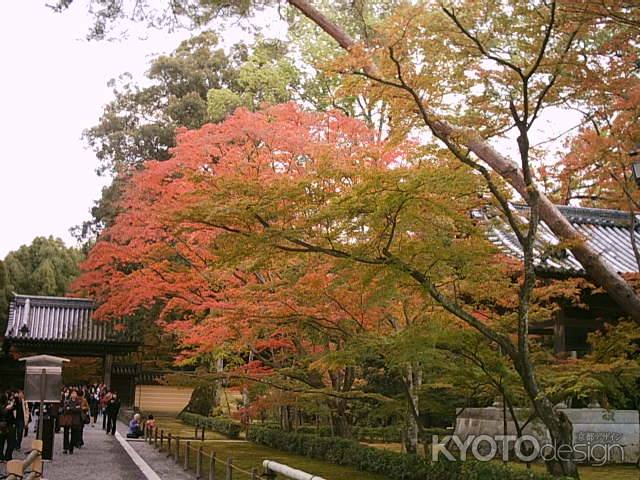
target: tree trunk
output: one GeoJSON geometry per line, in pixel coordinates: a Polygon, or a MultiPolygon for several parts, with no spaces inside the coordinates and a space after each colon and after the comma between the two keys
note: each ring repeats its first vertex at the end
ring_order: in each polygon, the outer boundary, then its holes
{"type": "MultiPolygon", "coordinates": [[[[563,412],[556,411],[548,397],[539,389],[531,363],[520,358],[516,362],[516,366],[519,374],[523,381],[524,388],[532,403],[537,414],[549,431],[555,449],[564,445],[573,446],[573,435],[572,426],[569,420],[563,412]]],[[[552,460],[546,462],[547,469],[551,474],[559,476],[565,476],[579,479],[577,466],[572,455],[567,460],[552,460]]]]}
{"type": "Polygon", "coordinates": [[[189,402],[183,411],[197,414],[205,416],[209,416],[214,408],[218,405],[218,398],[216,394],[218,387],[217,382],[209,383],[197,385],[191,395],[189,402]]]}
{"type": "Polygon", "coordinates": [[[283,431],[288,432],[292,432],[292,426],[291,411],[290,407],[285,405],[279,407],[280,417],[280,426],[283,431]]]}
{"type": "Polygon", "coordinates": [[[408,399],[407,400],[406,429],[406,449],[407,453],[417,454],[419,442],[419,427],[418,423],[419,411],[419,393],[422,383],[422,367],[417,363],[408,363],[406,367],[405,382],[406,382],[408,399]]]}
{"type": "MultiPolygon", "coordinates": [[[[331,398],[326,402],[331,412],[331,416],[332,430],[334,435],[346,438],[351,438],[352,434],[352,423],[348,411],[348,401],[342,398],[331,398]]],[[[355,377],[355,369],[352,367],[345,367],[344,369],[328,372],[331,383],[332,389],[337,392],[347,392],[352,388],[355,377]]]]}
{"type": "MultiPolygon", "coordinates": [[[[540,217],[560,240],[568,243],[569,248],[594,282],[604,289],[625,313],[640,324],[640,297],[629,284],[586,243],[585,239],[567,220],[558,209],[545,195],[539,194],[540,217]]],[[[431,129],[435,136],[449,144],[461,143],[487,164],[504,179],[524,198],[528,198],[523,172],[513,161],[496,151],[489,143],[474,132],[452,126],[449,122],[442,121],[429,112],[420,99],[416,97],[425,125],[431,129]]],[[[335,24],[316,9],[306,0],[288,0],[288,2],[333,38],[344,49],[348,51],[357,44],[340,26],[335,24]]],[[[379,74],[376,66],[372,63],[364,68],[376,78],[379,74]]]]}
{"type": "Polygon", "coordinates": [[[332,410],[331,416],[332,430],[336,436],[347,438],[351,438],[352,434],[351,425],[346,413],[346,402],[341,399],[329,402],[332,410]]]}

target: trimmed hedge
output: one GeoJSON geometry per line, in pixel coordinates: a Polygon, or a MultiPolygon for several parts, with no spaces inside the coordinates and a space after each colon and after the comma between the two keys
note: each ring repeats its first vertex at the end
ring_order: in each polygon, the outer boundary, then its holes
{"type": "Polygon", "coordinates": [[[371,473],[380,474],[394,480],[548,480],[552,478],[545,474],[537,474],[524,470],[514,470],[500,463],[494,462],[452,462],[444,460],[433,462],[416,455],[398,453],[366,446],[355,441],[334,437],[324,437],[317,435],[298,433],[290,433],[263,427],[251,426],[246,439],[253,442],[280,450],[336,464],[348,466],[371,473]]]}
{"type": "Polygon", "coordinates": [[[187,412],[183,412],[177,417],[182,421],[187,424],[207,427],[232,439],[238,439],[242,430],[241,425],[225,417],[207,417],[197,414],[187,412]]]}
{"type": "MultiPolygon", "coordinates": [[[[362,442],[375,443],[379,442],[386,443],[398,443],[402,441],[402,432],[396,426],[382,427],[364,427],[356,426],[352,428],[352,437],[362,442]]],[[[309,425],[295,427],[295,433],[318,435],[327,437],[332,436],[331,428],[327,426],[316,427],[309,425]]],[[[440,428],[427,428],[422,434],[422,442],[431,442],[431,435],[435,435],[444,436],[450,433],[446,429],[440,428]]],[[[277,424],[259,424],[263,427],[280,430],[280,426],[277,424]]]]}

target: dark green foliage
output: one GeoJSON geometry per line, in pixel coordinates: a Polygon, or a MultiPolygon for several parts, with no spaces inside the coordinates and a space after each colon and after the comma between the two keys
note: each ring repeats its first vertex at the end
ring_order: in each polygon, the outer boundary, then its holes
{"type": "Polygon", "coordinates": [[[225,417],[209,417],[187,412],[183,412],[179,415],[179,419],[185,423],[192,425],[197,425],[204,426],[224,435],[231,439],[238,439],[242,429],[241,425],[225,417]]]}
{"type": "Polygon", "coordinates": [[[4,333],[9,303],[14,293],[51,296],[63,296],[67,293],[69,285],[79,275],[79,263],[83,260],[83,255],[77,248],[68,248],[61,239],[57,239],[50,237],[36,237],[30,245],[23,245],[18,250],[10,252],[0,264],[0,330],[4,333]]]}
{"type": "Polygon", "coordinates": [[[394,480],[523,480],[527,479],[544,480],[552,478],[544,474],[536,474],[523,470],[514,470],[502,464],[490,462],[451,462],[447,461],[431,462],[417,455],[403,454],[365,446],[355,441],[339,438],[297,433],[289,433],[274,429],[252,426],[248,433],[248,440],[280,450],[342,465],[354,467],[360,470],[383,475],[394,480]]]}
{"type": "MultiPolygon", "coordinates": [[[[402,441],[402,432],[397,426],[379,427],[367,427],[353,426],[351,432],[353,438],[361,442],[374,443],[398,443],[402,441]]],[[[306,425],[295,428],[295,433],[323,436],[327,437],[331,436],[331,429],[328,425],[319,427],[306,425]]],[[[430,441],[432,435],[444,436],[450,433],[446,429],[440,428],[426,428],[422,433],[422,441],[430,441]]],[[[281,427],[277,424],[261,424],[261,427],[276,429],[281,427]]]]}

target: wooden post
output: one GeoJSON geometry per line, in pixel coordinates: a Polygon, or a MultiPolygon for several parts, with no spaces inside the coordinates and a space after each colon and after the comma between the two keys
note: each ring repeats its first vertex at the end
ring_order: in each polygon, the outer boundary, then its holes
{"type": "Polygon", "coordinates": [[[167,449],[168,453],[167,457],[171,457],[172,455],[171,442],[172,444],[172,435],[169,431],[168,435],[167,444],[167,449]]]}
{"type": "Polygon", "coordinates": [[[187,470],[189,469],[189,452],[191,443],[192,442],[188,441],[186,443],[184,461],[184,469],[187,470]]]}
{"type": "Polygon", "coordinates": [[[157,427],[153,429],[154,431],[154,442],[153,440],[154,447],[157,447],[158,445],[158,429],[157,427]]]}
{"type": "Polygon", "coordinates": [[[203,447],[201,444],[197,450],[196,457],[196,479],[199,480],[202,478],[202,471],[203,451],[203,447]]]}
{"type": "Polygon", "coordinates": [[[161,452],[164,446],[164,430],[162,429],[160,433],[160,447],[159,449],[161,452]]]}
{"type": "Polygon", "coordinates": [[[233,473],[232,466],[232,457],[228,457],[227,459],[226,466],[226,480],[232,480],[233,473]]]}
{"type": "Polygon", "coordinates": [[[180,438],[179,435],[176,439],[175,443],[176,445],[175,455],[174,459],[176,464],[180,463],[179,462],[180,446],[180,438]]]}
{"type": "Polygon", "coordinates": [[[13,474],[19,478],[22,478],[24,474],[23,463],[21,460],[11,460],[6,463],[6,474],[9,475],[13,474]]]}
{"type": "Polygon", "coordinates": [[[556,355],[560,355],[566,352],[566,332],[565,319],[562,314],[556,314],[554,321],[554,330],[553,334],[554,350],[556,355]]]}
{"type": "Polygon", "coordinates": [[[46,369],[42,368],[41,372],[40,383],[40,401],[39,405],[38,426],[38,430],[37,439],[43,439],[44,409],[44,399],[46,387],[47,378],[46,369]]]}
{"type": "Polygon", "coordinates": [[[41,477],[43,473],[43,461],[42,457],[43,445],[43,440],[36,439],[32,441],[31,447],[32,451],[36,451],[40,453],[39,454],[36,459],[32,463],[30,468],[31,472],[37,472],[41,477]]]}
{"type": "Polygon", "coordinates": [[[205,427],[204,423],[201,427],[201,441],[204,441],[205,439],[205,427]]]}
{"type": "Polygon", "coordinates": [[[111,387],[111,381],[113,362],[114,357],[113,354],[105,354],[103,362],[104,373],[104,377],[103,382],[109,390],[111,387]]]}
{"type": "Polygon", "coordinates": [[[209,480],[216,480],[216,469],[215,471],[216,465],[216,454],[213,450],[211,453],[209,464],[209,480]]]}

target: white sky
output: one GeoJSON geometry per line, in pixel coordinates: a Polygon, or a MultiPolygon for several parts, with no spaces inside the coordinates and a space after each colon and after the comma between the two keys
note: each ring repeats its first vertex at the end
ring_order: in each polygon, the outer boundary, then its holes
{"type": "MultiPolygon", "coordinates": [[[[39,235],[60,237],[69,245],[76,244],[68,229],[90,218],[89,210],[109,179],[98,177],[95,173],[98,163],[92,151],[86,148],[81,138],[82,130],[96,124],[103,107],[113,96],[106,82],[122,73],[131,72],[135,81],[141,81],[151,59],[158,54],[171,52],[190,32],[144,31],[141,25],[124,40],[115,41],[87,42],[85,38],[90,22],[83,2],[75,2],[70,10],[59,15],[45,7],[45,0],[21,0],[5,3],[0,21],[0,50],[2,66],[0,73],[0,226],[0,258],[39,235]]],[[[577,115],[557,111],[543,115],[532,135],[532,143],[551,137],[577,123],[577,115]]],[[[247,35],[238,28],[225,31],[224,43],[228,45],[247,35]]],[[[274,19],[261,18],[259,22],[267,26],[266,36],[281,34],[274,19]]],[[[515,154],[515,142],[502,141],[499,148],[506,153],[515,154]]]]}
{"type": "Polygon", "coordinates": [[[67,230],[90,217],[89,210],[108,179],[99,177],[94,173],[98,163],[92,151],[85,148],[81,136],[83,129],[96,123],[103,107],[112,97],[107,81],[126,71],[131,72],[135,79],[141,79],[153,54],[171,52],[190,33],[182,31],[171,34],[158,31],[145,32],[146,40],[135,38],[114,42],[88,42],[84,39],[91,21],[85,15],[86,5],[80,4],[63,14],[57,14],[46,8],[44,0],[22,0],[5,3],[0,20],[0,50],[2,65],[0,73],[0,226],[0,258],[39,235],[62,237],[69,246],[75,242],[67,230]]]}

